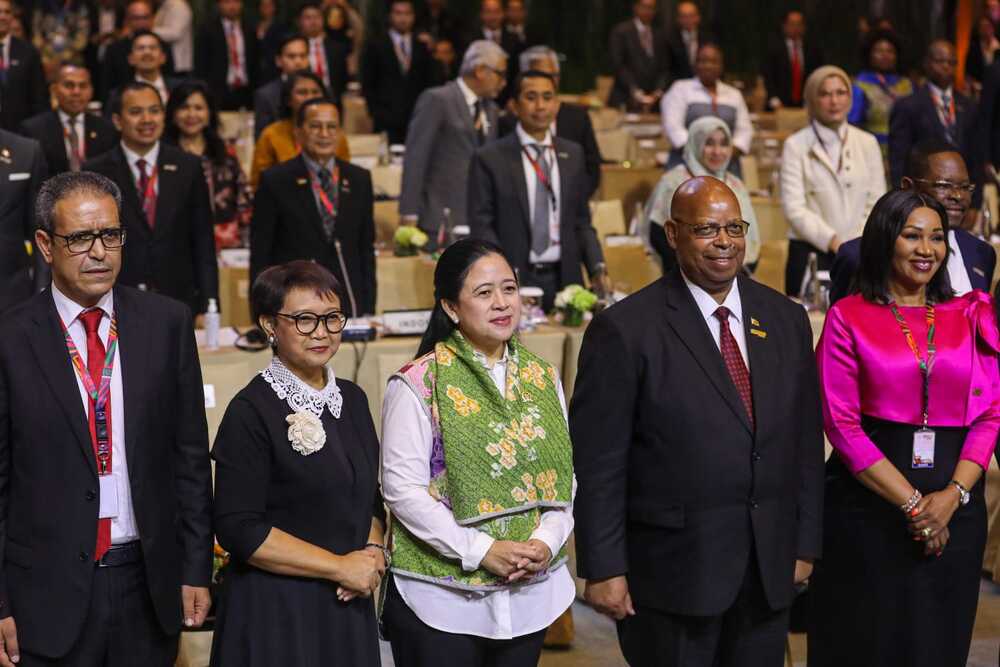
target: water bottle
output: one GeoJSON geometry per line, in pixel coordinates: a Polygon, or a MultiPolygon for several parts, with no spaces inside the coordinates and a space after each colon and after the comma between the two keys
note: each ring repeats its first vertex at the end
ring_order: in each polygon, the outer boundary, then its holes
{"type": "Polygon", "coordinates": [[[209,298],[207,311],[204,315],[205,339],[205,347],[209,350],[217,350],[219,346],[220,316],[217,302],[215,298],[209,298]]]}

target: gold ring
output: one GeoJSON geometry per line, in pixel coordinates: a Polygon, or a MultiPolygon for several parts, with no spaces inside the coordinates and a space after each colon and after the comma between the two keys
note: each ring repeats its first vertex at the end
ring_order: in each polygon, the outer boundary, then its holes
{"type": "Polygon", "coordinates": [[[924,527],[926,528],[922,529],[921,534],[926,538],[930,538],[933,534],[933,530],[929,527],[924,527]]]}

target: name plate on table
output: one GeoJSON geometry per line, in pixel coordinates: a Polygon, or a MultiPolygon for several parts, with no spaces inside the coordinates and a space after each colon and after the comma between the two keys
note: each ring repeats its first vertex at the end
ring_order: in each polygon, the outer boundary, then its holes
{"type": "Polygon", "coordinates": [[[382,315],[383,331],[384,335],[393,336],[422,336],[430,321],[432,310],[400,310],[398,311],[387,311],[382,315]]]}

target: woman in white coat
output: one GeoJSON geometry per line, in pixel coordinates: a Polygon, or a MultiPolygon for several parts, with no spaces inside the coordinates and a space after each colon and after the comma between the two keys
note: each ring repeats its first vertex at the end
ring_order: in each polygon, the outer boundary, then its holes
{"type": "Polygon", "coordinates": [[[782,158],[781,183],[782,206],[788,225],[789,247],[785,278],[786,294],[800,295],[810,252],[818,255],[819,269],[829,269],[841,243],[861,235],[866,220],[873,205],[887,189],[883,163],[878,143],[873,135],[848,124],[846,120],[851,107],[851,80],[841,68],[826,66],[814,70],[805,84],[804,95],[811,123],[785,140],[782,158]]]}

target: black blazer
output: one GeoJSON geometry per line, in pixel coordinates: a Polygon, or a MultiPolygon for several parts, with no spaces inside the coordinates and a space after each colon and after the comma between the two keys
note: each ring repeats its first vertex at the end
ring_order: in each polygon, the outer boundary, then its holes
{"type": "Polygon", "coordinates": [[[255,92],[254,97],[255,126],[254,124],[255,138],[258,138],[265,128],[272,123],[280,120],[282,116],[281,95],[283,80],[279,77],[258,88],[255,92]]]}
{"type": "Polygon", "coordinates": [[[15,37],[10,37],[9,61],[6,76],[0,83],[0,128],[15,132],[22,121],[49,108],[49,92],[42,68],[40,55],[36,48],[27,42],[15,37]]]}
{"type": "MultiPolygon", "coordinates": [[[[692,65],[688,58],[681,31],[679,27],[674,27],[670,32],[668,38],[669,64],[670,75],[673,80],[693,77],[694,73],[692,65]]],[[[702,27],[699,27],[697,38],[698,45],[708,42],[718,42],[716,38],[702,27]]]]}
{"type": "Polygon", "coordinates": [[[608,106],[616,107],[623,104],[632,105],[632,93],[637,89],[648,93],[658,89],[666,91],[668,81],[670,57],[668,45],[658,25],[652,25],[653,35],[654,57],[650,58],[642,47],[633,18],[618,24],[612,31],[609,40],[609,55],[615,79],[608,106]]]}
{"type": "MultiPolygon", "coordinates": [[[[98,479],[87,419],[51,292],[45,291],[12,310],[0,323],[0,501],[0,545],[3,567],[0,579],[0,616],[14,615],[21,649],[48,658],[60,658],[70,651],[88,613],[94,569],[93,557],[98,515],[98,479]]],[[[212,486],[202,380],[190,312],[172,300],[122,287],[114,288],[114,302],[118,323],[125,418],[125,446],[133,505],[142,546],[147,585],[162,630],[170,636],[179,633],[182,616],[180,585],[208,586],[212,567],[212,486]]]]}
{"type": "Polygon", "coordinates": [[[341,102],[342,95],[346,92],[349,77],[347,69],[347,61],[350,54],[350,46],[326,36],[324,40],[324,48],[329,69],[329,77],[331,90],[327,91],[342,113],[343,109],[341,102]]]}
{"type": "Polygon", "coordinates": [[[824,467],[824,441],[811,329],[805,310],[782,295],[742,275],[737,278],[745,328],[756,426],[755,432],[706,323],[678,269],[596,316],[585,332],[569,419],[578,489],[574,506],[578,572],[586,580],[626,575],[635,605],[683,615],[714,616],[729,608],[744,583],[751,548],[755,549],[766,601],[775,611],[789,606],[793,599],[794,560],[820,557],[824,467]]]}
{"type": "MultiPolygon", "coordinates": [[[[227,78],[229,63],[229,49],[221,17],[217,15],[203,26],[196,43],[195,70],[198,76],[205,81],[219,98],[228,87],[227,78]]],[[[257,87],[259,66],[258,43],[255,26],[248,20],[244,18],[241,22],[243,36],[245,67],[248,79],[244,86],[253,90],[257,87]]]]}
{"type": "MultiPolygon", "coordinates": [[[[796,105],[791,98],[792,90],[792,69],[786,40],[782,37],[779,42],[775,44],[769,49],[764,67],[763,74],[768,100],[774,97],[778,98],[785,107],[804,106],[804,96],[796,105]]],[[[802,45],[803,56],[802,89],[803,95],[806,80],[813,71],[823,64],[822,52],[815,47],[811,41],[803,40],[802,45]]]]}
{"type": "MultiPolygon", "coordinates": [[[[99,81],[100,82],[95,99],[102,100],[107,100],[111,92],[130,80],[134,79],[134,70],[128,62],[132,41],[130,37],[125,37],[111,43],[105,51],[105,56],[99,81]]],[[[166,58],[166,62],[162,70],[165,79],[174,72],[172,49],[161,40],[166,58]]],[[[104,112],[106,116],[110,117],[110,113],[104,112]]]]}
{"type": "Polygon", "coordinates": [[[368,109],[373,119],[376,132],[389,131],[396,135],[396,141],[405,141],[406,128],[418,97],[432,83],[431,57],[426,47],[415,35],[411,35],[411,64],[408,72],[404,74],[398,60],[391,38],[387,34],[376,39],[370,40],[365,50],[361,66],[361,80],[368,109]]]}
{"type": "Polygon", "coordinates": [[[120,144],[103,155],[86,162],[83,169],[102,174],[118,184],[123,194],[123,220],[127,233],[120,284],[132,286],[143,284],[149,289],[186,303],[194,313],[205,312],[209,298],[218,298],[218,274],[214,240],[214,230],[207,186],[200,159],[161,141],[157,160],[158,190],[154,230],[150,230],[142,211],[139,192],[120,144]]]}
{"type": "MultiPolygon", "coordinates": [[[[21,123],[19,130],[21,134],[37,140],[42,146],[48,167],[48,177],[69,171],[69,161],[65,141],[64,128],[57,111],[47,111],[28,119],[21,123]]],[[[118,132],[112,123],[102,117],[87,113],[84,118],[84,157],[96,157],[112,149],[119,143],[118,132]]]]}
{"type": "MultiPolygon", "coordinates": [[[[970,282],[973,288],[989,292],[996,263],[996,252],[990,244],[961,229],[955,229],[956,237],[970,282]]],[[[850,294],[851,282],[860,264],[860,237],[843,243],[839,248],[830,271],[831,280],[830,297],[830,305],[850,294]]]]}
{"type": "Polygon", "coordinates": [[[256,195],[251,228],[251,255],[250,266],[251,284],[264,268],[298,259],[311,259],[329,269],[339,280],[348,294],[343,310],[352,316],[374,314],[376,301],[375,234],[371,177],[368,171],[338,159],[337,164],[340,169],[339,209],[335,229],[335,240],[341,244],[341,253],[347,269],[346,279],[340,264],[335,243],[327,243],[311,184],[308,166],[301,156],[275,166],[263,173],[256,195]],[[357,311],[352,314],[351,296],[357,304],[357,311]]]}
{"type": "MultiPolygon", "coordinates": [[[[587,195],[588,200],[595,193],[600,183],[602,158],[588,110],[583,106],[566,103],[562,103],[556,118],[556,132],[558,136],[578,144],[583,148],[585,165],[588,180],[587,195]]],[[[505,136],[514,132],[518,122],[517,117],[510,113],[504,113],[499,120],[499,136],[505,136]]]]}
{"type": "MultiPolygon", "coordinates": [[[[513,133],[478,149],[472,159],[468,185],[467,218],[472,236],[492,240],[500,245],[525,281],[530,285],[531,216],[526,180],[524,174],[521,145],[517,134],[513,133]]],[[[561,284],[582,283],[581,262],[586,264],[589,273],[593,274],[604,258],[591,220],[586,192],[587,178],[582,147],[557,136],[554,143],[559,170],[560,187],[559,209],[561,258],[560,265],[561,284]]]]}
{"type": "MultiPolygon", "coordinates": [[[[42,148],[37,141],[0,129],[0,312],[14,304],[29,298],[32,292],[31,261],[26,251],[25,242],[33,242],[35,227],[33,207],[39,190],[48,172],[42,148]]],[[[49,283],[49,274],[47,266],[37,251],[33,252],[36,290],[49,283]]]]}

